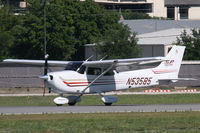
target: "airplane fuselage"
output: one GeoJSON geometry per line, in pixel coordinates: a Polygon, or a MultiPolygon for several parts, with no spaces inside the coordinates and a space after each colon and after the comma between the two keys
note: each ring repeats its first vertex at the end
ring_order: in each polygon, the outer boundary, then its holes
{"type": "MultiPolygon", "coordinates": [[[[151,69],[144,69],[146,70],[129,71],[125,72],[121,72],[117,73],[115,70],[113,75],[103,76],[100,78],[89,87],[84,93],[89,93],[106,92],[120,90],[134,88],[144,87],[158,85],[158,80],[154,75],[153,77],[154,74],[151,69]]],[[[98,76],[96,75],[89,75],[85,73],[81,74],[75,71],[62,71],[58,72],[55,72],[49,73],[51,79],[48,79],[48,83],[49,87],[53,88],[53,90],[57,90],[57,92],[64,93],[82,93],[82,91],[98,76]]]]}

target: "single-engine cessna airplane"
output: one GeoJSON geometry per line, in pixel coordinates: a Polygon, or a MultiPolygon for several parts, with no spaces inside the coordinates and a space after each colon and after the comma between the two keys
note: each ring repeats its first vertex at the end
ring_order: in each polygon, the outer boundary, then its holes
{"type": "Polygon", "coordinates": [[[105,105],[110,105],[118,101],[116,96],[107,96],[103,95],[103,93],[112,91],[143,87],[167,84],[171,82],[175,82],[179,80],[178,76],[181,63],[185,48],[184,46],[173,46],[172,48],[166,57],[154,57],[144,58],[122,59],[107,60],[91,61],[73,62],[57,61],[47,61],[46,57],[44,62],[44,60],[27,60],[7,59],[2,62],[9,63],[36,64],[45,64],[45,75],[39,78],[44,79],[48,88],[51,88],[52,91],[60,94],[60,96],[54,99],[54,103],[59,106],[64,104],[75,105],[76,103],[81,101],[81,96],[85,94],[98,93],[102,97],[101,99],[105,105]],[[118,71],[117,68],[121,66],[138,66],[146,64],[151,64],[154,63],[161,63],[154,68],[124,71],[118,71]],[[47,72],[47,65],[65,65],[67,64],[66,70],[62,71],[51,72],[47,72]],[[63,94],[74,94],[70,96],[64,97],[63,94]]]}

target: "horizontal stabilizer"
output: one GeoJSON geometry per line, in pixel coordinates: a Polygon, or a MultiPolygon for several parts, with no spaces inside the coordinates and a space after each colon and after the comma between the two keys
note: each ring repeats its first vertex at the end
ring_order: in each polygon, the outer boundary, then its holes
{"type": "Polygon", "coordinates": [[[176,81],[179,81],[184,80],[182,81],[187,81],[198,80],[194,78],[178,78],[176,79],[158,79],[161,81],[171,81],[169,80],[174,81],[172,80],[176,81]]]}
{"type": "Polygon", "coordinates": [[[179,81],[196,81],[198,79],[192,78],[179,78],[175,79],[159,79],[159,81],[160,83],[173,82],[173,83],[179,81]]]}
{"type": "Polygon", "coordinates": [[[178,78],[178,80],[187,80],[185,81],[189,80],[188,81],[196,80],[198,79],[192,78],[178,78]]]}

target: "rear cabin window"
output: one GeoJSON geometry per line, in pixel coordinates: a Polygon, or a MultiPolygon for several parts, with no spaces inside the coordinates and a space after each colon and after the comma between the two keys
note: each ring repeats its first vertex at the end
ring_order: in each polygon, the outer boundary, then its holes
{"type": "MultiPolygon", "coordinates": [[[[105,70],[104,69],[102,73],[102,69],[100,68],[95,68],[89,67],[87,71],[87,74],[90,75],[99,75],[103,73],[106,69],[105,70]]],[[[114,75],[114,74],[113,70],[112,70],[108,71],[108,72],[103,75],[105,76],[109,76],[114,75]]]]}
{"type": "Polygon", "coordinates": [[[101,68],[93,68],[89,67],[87,71],[87,74],[92,75],[100,75],[101,73],[101,68]]]}

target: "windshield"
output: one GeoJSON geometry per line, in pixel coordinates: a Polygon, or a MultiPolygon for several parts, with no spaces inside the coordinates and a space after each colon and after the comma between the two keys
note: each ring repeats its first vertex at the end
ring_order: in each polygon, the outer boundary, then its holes
{"type": "Polygon", "coordinates": [[[71,70],[75,71],[82,65],[83,61],[75,61],[68,63],[65,68],[64,70],[71,70]]]}

